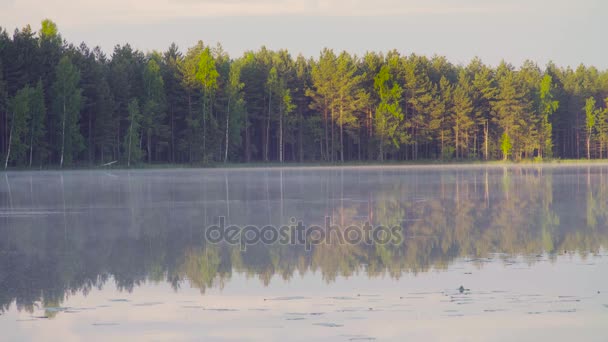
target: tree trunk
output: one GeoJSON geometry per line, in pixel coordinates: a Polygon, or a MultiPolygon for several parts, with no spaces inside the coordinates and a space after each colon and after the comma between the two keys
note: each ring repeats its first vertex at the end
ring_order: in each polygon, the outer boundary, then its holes
{"type": "Polygon", "coordinates": [[[456,159],[459,159],[460,155],[459,154],[459,127],[457,122],[455,129],[455,149],[456,159]]]}
{"type": "Polygon", "coordinates": [[[203,161],[205,164],[207,160],[206,157],[206,128],[207,112],[206,114],[207,102],[208,100],[206,95],[204,95],[203,106],[203,155],[203,161]]]}
{"type": "Polygon", "coordinates": [[[488,138],[489,132],[488,123],[486,119],[486,122],[484,126],[484,145],[485,150],[484,157],[485,160],[488,160],[488,138]]]}
{"type": "Polygon", "coordinates": [[[343,107],[341,104],[340,111],[340,116],[339,120],[340,130],[340,152],[341,162],[344,163],[344,156],[343,149],[344,151],[343,138],[343,107]]]}
{"type": "Polygon", "coordinates": [[[225,146],[224,163],[228,162],[227,161],[228,156],[229,138],[229,124],[230,104],[230,99],[229,97],[227,104],[226,120],[225,139],[225,146]]]}
{"type": "Polygon", "coordinates": [[[65,135],[66,115],[66,106],[65,101],[66,103],[65,96],[64,95],[63,102],[63,111],[62,130],[62,144],[60,162],[60,168],[62,168],[64,159],[65,143],[65,135]]]}
{"type": "Polygon", "coordinates": [[[245,110],[245,158],[246,162],[250,162],[251,159],[250,144],[249,125],[248,112],[249,111],[245,110]]]}
{"type": "MultiPolygon", "coordinates": [[[[194,130],[191,126],[190,130],[190,134],[192,135],[188,140],[188,157],[189,163],[192,163],[192,141],[194,138],[194,130]]],[[[188,92],[188,113],[190,121],[192,121],[192,108],[191,95],[189,91],[188,92]]]]}
{"type": "Polygon", "coordinates": [[[147,131],[147,143],[148,163],[151,163],[152,159],[152,149],[151,144],[152,138],[151,140],[152,135],[151,128],[148,128],[147,131]]]}
{"type": "Polygon", "coordinates": [[[127,162],[127,166],[130,167],[130,160],[132,147],[132,134],[133,118],[131,118],[131,120],[129,130],[129,138],[128,153],[127,151],[128,157],[127,162]]]}
{"type": "Polygon", "coordinates": [[[280,163],[283,163],[283,158],[284,160],[283,153],[283,110],[280,110],[279,127],[279,157],[280,163]]]}
{"type": "Polygon", "coordinates": [[[14,111],[13,113],[13,118],[11,123],[11,127],[9,132],[9,136],[7,146],[7,152],[5,160],[5,164],[4,169],[6,170],[8,165],[9,157],[10,159],[11,148],[12,136],[14,124],[14,119],[15,121],[14,115],[14,111]]]}
{"type": "Polygon", "coordinates": [[[270,92],[269,95],[268,110],[268,114],[266,128],[266,132],[265,136],[266,138],[264,152],[264,161],[267,162],[269,161],[269,145],[270,135],[269,137],[270,129],[271,109],[271,104],[272,92],[270,92]]]}
{"type": "Polygon", "coordinates": [[[334,110],[332,107],[331,114],[330,122],[331,128],[331,157],[330,159],[333,164],[334,160],[334,153],[335,149],[334,142],[335,141],[334,134],[334,126],[335,126],[333,122],[334,114],[334,110]]]}
{"type": "Polygon", "coordinates": [[[34,117],[32,117],[31,120],[30,139],[30,144],[29,163],[29,168],[33,167],[32,166],[33,152],[33,142],[34,124],[34,117]]]}

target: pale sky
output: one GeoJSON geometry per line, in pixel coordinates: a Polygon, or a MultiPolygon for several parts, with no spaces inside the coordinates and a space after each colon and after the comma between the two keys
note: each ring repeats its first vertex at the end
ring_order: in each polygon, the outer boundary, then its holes
{"type": "Polygon", "coordinates": [[[384,51],[395,49],[405,54],[445,55],[452,63],[466,63],[477,55],[486,63],[496,65],[503,59],[517,66],[525,59],[532,59],[542,65],[551,60],[561,66],[581,64],[594,65],[601,69],[608,69],[608,1],[602,0],[339,0],[0,0],[0,25],[10,32],[29,23],[37,30],[42,19],[49,18],[56,22],[63,37],[75,44],[84,41],[90,46],[100,45],[106,53],[111,51],[114,45],[128,43],[142,51],[165,50],[174,40],[183,52],[199,40],[215,45],[218,41],[232,57],[240,56],[245,50],[256,49],[264,45],[272,49],[286,48],[294,55],[317,56],[324,46],[361,55],[367,50],[384,51]]]}

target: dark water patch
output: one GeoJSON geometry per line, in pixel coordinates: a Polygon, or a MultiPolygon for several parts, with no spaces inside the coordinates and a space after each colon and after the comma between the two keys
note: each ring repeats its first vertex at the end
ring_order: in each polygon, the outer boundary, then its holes
{"type": "Polygon", "coordinates": [[[343,308],[336,311],[339,312],[353,312],[364,311],[368,311],[368,308],[360,307],[351,307],[349,308],[343,308]]]}
{"type": "Polygon", "coordinates": [[[302,316],[320,316],[326,314],[322,312],[289,312],[285,314],[287,315],[302,316]]]}
{"type": "Polygon", "coordinates": [[[290,317],[286,318],[286,320],[291,321],[295,321],[306,320],[306,318],[302,317],[290,317]]]}
{"type": "Polygon", "coordinates": [[[341,324],[327,322],[324,322],[320,323],[313,323],[313,325],[326,327],[333,328],[339,327],[343,327],[343,325],[341,324]]]}
{"type": "Polygon", "coordinates": [[[328,297],[329,299],[340,300],[355,300],[359,299],[355,297],[341,296],[337,296],[333,297],[328,297]]]}
{"type": "Polygon", "coordinates": [[[542,312],[536,311],[529,311],[531,312],[527,312],[527,314],[532,315],[538,315],[542,314],[542,312]]]}
{"type": "Polygon", "coordinates": [[[441,291],[435,291],[433,292],[412,292],[408,294],[411,295],[415,296],[419,295],[424,295],[439,294],[443,294],[443,292],[441,291]]]}
{"type": "Polygon", "coordinates": [[[204,307],[199,305],[184,305],[186,306],[182,306],[182,308],[189,309],[204,309],[204,307]]]}
{"type": "Polygon", "coordinates": [[[208,311],[225,312],[233,312],[238,311],[237,309],[221,308],[203,308],[203,310],[208,311]]]}
{"type": "Polygon", "coordinates": [[[264,301],[283,301],[300,300],[304,300],[309,299],[311,298],[300,296],[289,296],[285,297],[266,298],[268,299],[265,298],[264,301]]]}
{"type": "Polygon", "coordinates": [[[127,299],[119,298],[117,299],[109,299],[110,302],[131,302],[127,299]]]}
{"type": "Polygon", "coordinates": [[[145,303],[141,303],[133,304],[133,306],[141,307],[154,306],[161,305],[165,303],[159,302],[143,302],[145,303]]]}
{"type": "Polygon", "coordinates": [[[120,323],[110,322],[98,322],[96,323],[92,323],[93,326],[118,326],[119,324],[120,323]]]}
{"type": "Polygon", "coordinates": [[[558,313],[575,313],[577,310],[573,308],[574,309],[564,309],[550,310],[547,312],[558,313]]]}

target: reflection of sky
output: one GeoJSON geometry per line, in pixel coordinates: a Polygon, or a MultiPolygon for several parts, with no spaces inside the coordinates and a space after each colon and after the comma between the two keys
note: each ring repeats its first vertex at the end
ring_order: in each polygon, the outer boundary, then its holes
{"type": "Polygon", "coordinates": [[[220,41],[231,55],[237,56],[247,49],[258,49],[262,44],[274,49],[286,48],[294,54],[302,53],[308,56],[316,56],[323,47],[342,49],[361,54],[368,50],[384,51],[394,49],[409,53],[446,55],[454,63],[468,62],[475,55],[494,65],[504,59],[517,65],[527,58],[543,64],[550,59],[561,65],[577,65],[581,63],[606,68],[608,48],[602,43],[608,24],[604,17],[608,10],[607,2],[600,0],[583,0],[575,2],[567,0],[467,0],[457,1],[435,0],[378,0],[372,1],[330,0],[237,0],[228,1],[208,0],[80,0],[1,0],[0,5],[0,23],[10,31],[30,22],[36,29],[41,18],[50,17],[58,23],[61,31],[68,40],[77,44],[83,40],[91,45],[101,45],[105,51],[110,51],[115,44],[128,42],[143,50],[166,49],[173,40],[184,50],[199,40],[214,44],[220,41]]]}
{"type": "Polygon", "coordinates": [[[137,286],[132,293],[119,292],[109,284],[101,290],[93,290],[86,298],[80,294],[72,295],[62,306],[74,308],[94,308],[75,313],[60,313],[51,320],[28,321],[15,323],[15,319],[28,319],[31,314],[12,309],[0,317],[0,329],[7,340],[41,340],[49,338],[66,341],[89,340],[105,340],[117,337],[134,340],[185,340],[207,336],[213,340],[236,339],[310,340],[316,338],[343,340],[353,337],[374,337],[380,340],[400,340],[407,338],[430,340],[495,340],[501,337],[506,340],[604,340],[608,335],[605,319],[608,301],[608,255],[603,251],[601,256],[585,258],[562,256],[552,263],[545,258],[532,266],[521,260],[509,265],[497,260],[485,263],[481,269],[461,259],[447,271],[433,271],[416,276],[408,275],[397,281],[387,277],[370,279],[363,275],[337,279],[334,283],[327,284],[319,275],[310,273],[287,282],[275,276],[267,288],[257,279],[235,274],[223,290],[209,289],[203,297],[197,289],[185,287],[175,292],[166,283],[137,286]],[[457,290],[460,285],[470,288],[471,292],[463,296],[457,290]],[[271,300],[291,296],[306,297],[293,300],[271,300]],[[318,323],[335,323],[340,327],[324,327],[318,323]],[[130,302],[112,302],[108,300],[123,298],[130,302]],[[471,301],[450,301],[450,298],[464,298],[471,301]],[[287,320],[294,317],[305,318],[301,320],[287,320]],[[227,309],[237,311],[213,311],[227,309]]]}

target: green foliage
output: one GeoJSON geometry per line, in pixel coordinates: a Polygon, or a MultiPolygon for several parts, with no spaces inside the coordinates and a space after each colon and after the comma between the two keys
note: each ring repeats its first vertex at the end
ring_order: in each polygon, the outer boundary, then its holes
{"type": "Polygon", "coordinates": [[[57,26],[54,22],[49,19],[46,19],[41,22],[41,26],[40,35],[42,39],[54,39],[59,36],[59,32],[57,26]]]}
{"type": "Polygon", "coordinates": [[[401,143],[405,141],[406,136],[399,128],[404,118],[404,115],[401,107],[402,89],[397,82],[394,81],[389,67],[384,65],[374,79],[374,88],[380,100],[376,109],[375,122],[376,133],[380,141],[379,145],[380,149],[378,157],[380,161],[384,159],[384,149],[390,142],[397,149],[401,143]]]}
{"type": "Polygon", "coordinates": [[[510,136],[505,132],[502,136],[501,138],[500,145],[501,151],[503,155],[503,160],[507,160],[511,154],[513,146],[512,145],[510,136]]]}
{"type": "Polygon", "coordinates": [[[596,107],[596,102],[594,98],[590,97],[586,99],[584,110],[585,110],[585,121],[586,125],[587,133],[590,137],[593,133],[593,130],[595,126],[596,122],[596,116],[597,112],[596,107]]]}

